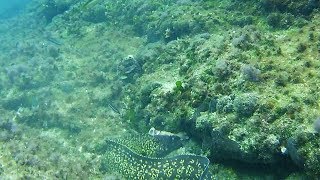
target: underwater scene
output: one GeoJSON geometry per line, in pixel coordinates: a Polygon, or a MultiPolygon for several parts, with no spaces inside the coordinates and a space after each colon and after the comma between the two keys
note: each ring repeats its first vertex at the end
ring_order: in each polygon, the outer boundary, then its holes
{"type": "Polygon", "coordinates": [[[283,180],[320,179],[320,0],[114,0],[0,0],[0,179],[78,179],[131,180],[135,179],[158,180],[238,180],[283,180]]]}

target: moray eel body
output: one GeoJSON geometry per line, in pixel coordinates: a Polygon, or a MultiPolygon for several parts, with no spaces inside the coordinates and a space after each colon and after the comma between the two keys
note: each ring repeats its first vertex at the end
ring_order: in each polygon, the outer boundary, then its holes
{"type": "Polygon", "coordinates": [[[129,135],[128,135],[117,138],[112,139],[112,141],[117,142],[117,143],[125,146],[138,154],[143,155],[141,156],[156,157],[163,157],[167,155],[173,151],[183,146],[182,141],[179,137],[175,136],[158,136],[154,137],[149,135],[133,134],[129,135]]]}
{"type": "Polygon", "coordinates": [[[138,154],[127,147],[112,140],[106,140],[105,153],[102,162],[102,166],[109,172],[118,173],[122,175],[126,179],[148,179],[152,180],[154,179],[159,180],[161,179],[166,180],[183,179],[196,180],[200,180],[211,179],[211,175],[208,171],[209,162],[208,158],[203,156],[193,155],[180,155],[168,158],[152,158],[138,154]]]}

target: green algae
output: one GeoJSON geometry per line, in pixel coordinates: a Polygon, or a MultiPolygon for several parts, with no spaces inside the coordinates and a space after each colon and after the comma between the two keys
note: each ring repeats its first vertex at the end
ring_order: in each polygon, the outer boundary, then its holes
{"type": "MultiPolygon", "coordinates": [[[[4,22],[1,26],[8,31],[14,27],[15,31],[8,33],[1,29],[2,37],[2,67],[15,67],[9,64],[24,64],[26,60],[34,57],[40,65],[30,69],[34,73],[21,73],[13,77],[17,81],[11,82],[2,70],[0,88],[2,92],[1,115],[5,121],[12,119],[12,115],[18,110],[17,122],[21,127],[30,126],[42,134],[51,129],[57,130],[57,139],[62,139],[58,132],[68,130],[73,138],[66,138],[64,143],[77,141],[74,147],[84,154],[87,147],[92,147],[95,139],[104,138],[106,133],[114,134],[128,123],[126,130],[133,129],[140,132],[150,126],[172,131],[185,131],[200,144],[206,144],[201,140],[214,141],[212,134],[205,132],[208,128],[222,131],[224,136],[236,141],[243,151],[260,156],[255,161],[264,162],[279,154],[280,148],[284,148],[289,137],[295,137],[300,133],[299,139],[308,139],[299,142],[296,148],[306,160],[304,172],[319,176],[319,135],[309,136],[312,122],[319,114],[319,70],[319,11],[304,21],[308,24],[304,27],[299,25],[299,14],[303,8],[293,8],[309,1],[293,2],[288,6],[283,2],[273,0],[268,2],[283,4],[283,13],[276,8],[268,9],[257,2],[263,1],[220,1],[182,1],[136,1],[121,0],[117,1],[87,0],[52,18],[50,12],[56,8],[36,9],[41,12],[10,24],[4,22]],[[116,80],[114,70],[120,60],[128,54],[134,54],[143,65],[144,72],[136,80],[137,84],[116,80]],[[111,98],[117,104],[132,104],[120,119],[114,120],[114,113],[109,114],[104,101],[111,98]],[[246,64],[261,70],[260,78],[249,78],[242,72],[246,64]],[[250,93],[257,94],[259,98],[253,107],[254,111],[246,111],[248,99],[240,96],[250,93]],[[217,102],[223,101],[225,96],[233,108],[222,107],[227,111],[216,111],[217,102]],[[54,23],[30,31],[30,25],[37,27],[41,25],[40,19],[43,15],[54,23]],[[55,37],[62,37],[63,43],[53,42],[41,35],[44,30],[55,37]],[[184,91],[177,93],[174,89],[176,80],[183,82],[184,91]],[[147,86],[160,82],[162,87],[146,92],[147,86]],[[41,42],[49,40],[48,50],[44,46],[33,46],[34,42],[41,42]],[[60,55],[48,53],[58,45],[60,55]],[[19,30],[24,26],[29,28],[22,34],[19,30]],[[36,100],[29,99],[30,89],[36,100]],[[62,82],[70,82],[72,89],[68,87],[62,82]],[[78,140],[79,136],[86,141],[81,144],[78,140]],[[42,96],[44,89],[48,89],[48,94],[42,96]],[[142,43],[146,35],[146,44],[142,43]],[[86,14],[81,20],[81,13],[86,14]],[[154,43],[159,40],[165,43],[154,43]],[[16,42],[27,42],[21,45],[16,42]],[[295,21],[290,13],[294,13],[295,21]],[[259,9],[266,10],[259,13],[259,9]],[[83,3],[86,7],[81,9],[83,3]],[[187,21],[191,23],[186,27],[187,21]],[[112,88],[113,93],[108,92],[112,88]],[[138,41],[135,37],[140,36],[138,41]]],[[[17,140],[16,144],[7,145],[14,133],[1,137],[7,140],[3,145],[15,147],[1,155],[6,158],[16,154],[18,148],[26,157],[30,156],[41,157],[41,164],[45,163],[47,168],[32,166],[16,157],[11,159],[18,161],[16,169],[20,172],[23,167],[44,173],[61,171],[57,177],[64,178],[63,174],[74,174],[73,178],[84,178],[71,169],[81,169],[72,165],[86,164],[88,159],[74,159],[80,154],[77,150],[63,157],[64,161],[54,167],[47,165],[47,156],[40,156],[40,152],[26,152],[24,148],[27,142],[17,140]],[[63,162],[71,162],[67,166],[63,162]]],[[[150,145],[150,149],[146,148],[146,144],[132,146],[124,141],[117,141],[138,154],[150,157],[162,157],[167,151],[160,152],[156,144],[150,145]]],[[[216,154],[217,146],[213,146],[209,156],[226,156],[227,152],[216,154]]],[[[88,165],[91,179],[99,179],[90,171],[95,167],[88,165]]],[[[13,167],[12,163],[4,163],[4,167],[13,167]]],[[[228,148],[228,143],[223,142],[224,150],[228,148]]],[[[231,176],[224,173],[221,180],[231,176]]],[[[69,151],[70,146],[60,146],[69,151]]],[[[143,141],[137,137],[136,142],[143,141]]],[[[30,132],[23,129],[23,133],[30,132]]],[[[282,163],[275,163],[276,167],[282,163]]]]}
{"type": "Polygon", "coordinates": [[[130,179],[210,179],[210,175],[208,171],[209,159],[203,156],[193,155],[181,155],[168,158],[152,158],[145,156],[140,155],[136,153],[130,149],[128,147],[111,140],[106,140],[107,145],[105,150],[106,150],[103,160],[103,166],[107,171],[112,172],[116,172],[120,174],[125,178],[130,179]]]}

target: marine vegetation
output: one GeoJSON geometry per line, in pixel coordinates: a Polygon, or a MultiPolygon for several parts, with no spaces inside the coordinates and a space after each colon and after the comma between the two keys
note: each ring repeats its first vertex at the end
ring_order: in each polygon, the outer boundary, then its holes
{"type": "Polygon", "coordinates": [[[128,179],[155,177],[163,178],[208,179],[236,179],[318,179],[320,175],[320,25],[320,0],[115,0],[34,0],[17,14],[1,12],[0,25],[0,179],[115,179],[112,174],[128,179]],[[144,135],[151,127],[174,134],[183,133],[188,140],[175,136],[144,135]],[[148,171],[142,172],[143,166],[148,171]]]}

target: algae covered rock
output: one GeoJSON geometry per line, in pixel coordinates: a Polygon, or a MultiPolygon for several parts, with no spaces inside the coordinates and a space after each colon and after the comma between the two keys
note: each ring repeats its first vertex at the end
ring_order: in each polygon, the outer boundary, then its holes
{"type": "MultiPolygon", "coordinates": [[[[53,130],[58,134],[53,137],[60,139],[65,133],[67,138],[59,146],[67,149],[69,144],[74,146],[73,153],[77,157],[80,153],[88,158],[74,159],[69,157],[53,158],[57,167],[35,168],[27,171],[45,173],[58,172],[51,177],[72,178],[64,175],[69,173],[81,178],[78,172],[90,174],[89,179],[100,179],[107,172],[113,171],[128,179],[135,179],[137,175],[146,179],[207,179],[209,162],[205,156],[185,154],[189,150],[181,139],[175,136],[152,136],[131,134],[125,137],[108,139],[92,153],[86,152],[98,141],[105,138],[105,133],[113,134],[136,131],[140,132],[152,127],[174,132],[186,132],[195,145],[191,148],[199,147],[196,154],[204,154],[219,163],[210,166],[210,172],[216,166],[229,164],[236,161],[239,166],[255,164],[278,167],[286,163],[291,166],[297,166],[315,177],[320,176],[319,121],[313,122],[319,115],[319,33],[319,0],[266,0],[224,1],[202,0],[132,0],[38,0],[22,20],[12,19],[1,24],[2,58],[0,74],[1,104],[1,114],[6,117],[0,125],[0,140],[4,149],[14,138],[27,138],[29,132],[45,132],[53,130]],[[76,165],[69,168],[60,167],[66,161],[76,165]],[[20,33],[20,27],[29,29],[20,33]],[[48,22],[39,24],[38,19],[48,22]],[[60,42],[50,37],[56,37],[60,42]]],[[[18,170],[36,164],[37,159],[28,161],[20,160],[15,151],[5,152],[17,160],[18,170]]],[[[0,162],[6,170],[12,163],[0,162]]],[[[227,174],[223,174],[220,179],[233,179],[227,174]]],[[[282,179],[289,175],[282,172],[282,179]]],[[[20,142],[22,147],[29,143],[20,142]]],[[[276,177],[277,173],[271,172],[276,177]]]]}
{"type": "Polygon", "coordinates": [[[239,116],[243,116],[247,117],[252,115],[255,111],[257,109],[258,103],[258,97],[254,94],[250,93],[246,93],[238,96],[234,99],[234,107],[235,111],[239,116]]]}
{"type": "Polygon", "coordinates": [[[294,14],[309,15],[315,9],[320,7],[320,3],[319,0],[300,0],[296,1],[286,0],[261,0],[261,2],[262,8],[263,8],[269,11],[276,11],[274,10],[285,12],[290,12],[294,14]]]}
{"type": "Polygon", "coordinates": [[[72,4],[74,4],[75,3],[70,0],[62,1],[64,0],[44,0],[42,3],[42,5],[39,12],[37,13],[41,16],[44,17],[47,22],[50,23],[54,17],[58,15],[63,13],[69,9],[72,4]]]}
{"type": "Polygon", "coordinates": [[[142,73],[142,69],[141,65],[136,58],[132,55],[129,55],[122,59],[118,65],[117,70],[118,76],[119,74],[120,79],[126,82],[130,82],[134,81],[137,77],[139,75],[142,73]]]}

